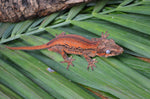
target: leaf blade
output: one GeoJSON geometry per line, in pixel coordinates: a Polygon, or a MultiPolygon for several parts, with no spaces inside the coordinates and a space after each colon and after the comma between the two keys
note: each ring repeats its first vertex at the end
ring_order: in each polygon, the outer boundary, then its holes
{"type": "Polygon", "coordinates": [[[95,12],[94,16],[101,19],[115,23],[129,28],[142,32],[146,34],[150,35],[150,29],[149,31],[150,25],[150,20],[144,20],[144,16],[143,19],[142,21],[141,18],[136,17],[136,15],[133,16],[132,14],[130,17],[129,13],[128,15],[126,14],[119,14],[115,15],[115,14],[104,15],[96,14],[95,12]]]}

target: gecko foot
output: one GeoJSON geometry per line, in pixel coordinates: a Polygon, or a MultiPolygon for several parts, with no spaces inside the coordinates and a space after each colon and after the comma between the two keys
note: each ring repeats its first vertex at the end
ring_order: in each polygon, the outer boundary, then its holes
{"type": "Polygon", "coordinates": [[[76,59],[72,59],[72,56],[68,58],[63,61],[60,62],[63,63],[68,63],[67,68],[68,71],[70,65],[74,66],[72,62],[73,61],[76,59]]]}
{"type": "Polygon", "coordinates": [[[93,67],[93,66],[96,67],[95,63],[97,63],[96,59],[92,59],[89,63],[88,61],[88,65],[87,70],[88,68],[88,71],[90,66],[92,70],[94,70],[93,67]]]}

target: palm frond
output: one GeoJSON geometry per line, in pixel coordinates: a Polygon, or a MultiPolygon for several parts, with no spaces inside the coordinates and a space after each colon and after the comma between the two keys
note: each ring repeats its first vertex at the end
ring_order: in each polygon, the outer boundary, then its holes
{"type": "Polygon", "coordinates": [[[150,2],[147,0],[111,0],[113,1],[105,0],[97,0],[97,2],[92,2],[87,4],[83,4],[72,7],[69,11],[67,10],[58,12],[46,17],[33,20],[28,20],[23,22],[15,23],[0,23],[0,44],[0,88],[3,90],[0,90],[0,97],[12,98],[13,97],[20,99],[21,98],[56,98],[85,98],[87,99],[98,98],[80,86],[82,85],[88,87],[95,91],[102,91],[103,95],[113,98],[130,99],[142,99],[140,98],[146,99],[150,98],[150,64],[137,58],[131,55],[140,56],[150,58],[150,51],[149,53],[150,45],[150,18],[149,20],[150,14],[150,2]],[[66,64],[61,64],[62,58],[59,54],[45,50],[35,51],[13,51],[6,48],[4,44],[11,46],[31,46],[44,44],[51,40],[56,34],[60,34],[61,32],[65,32],[68,34],[76,34],[81,35],[89,39],[93,37],[100,37],[101,32],[108,31],[110,35],[109,38],[113,38],[117,44],[123,47],[125,51],[124,54],[114,57],[107,58],[99,57],[94,57],[99,61],[96,64],[96,68],[92,71],[86,69],[88,64],[82,56],[72,55],[75,60],[74,63],[75,67],[70,67],[69,70],[66,70],[66,64]]]}

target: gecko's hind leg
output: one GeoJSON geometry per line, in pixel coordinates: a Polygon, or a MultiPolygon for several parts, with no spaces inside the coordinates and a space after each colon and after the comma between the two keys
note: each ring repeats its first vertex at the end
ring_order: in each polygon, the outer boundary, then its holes
{"type": "Polygon", "coordinates": [[[61,61],[61,63],[68,63],[67,68],[68,70],[70,65],[74,66],[72,62],[73,61],[76,59],[72,59],[72,55],[71,57],[68,57],[64,50],[63,51],[64,48],[60,46],[54,46],[56,47],[52,47],[47,50],[52,51],[59,53],[60,54],[61,54],[64,60],[65,61],[61,61]]]}

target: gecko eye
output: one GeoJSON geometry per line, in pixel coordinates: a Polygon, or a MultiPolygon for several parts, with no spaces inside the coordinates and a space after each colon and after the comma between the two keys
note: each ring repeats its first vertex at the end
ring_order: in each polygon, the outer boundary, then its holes
{"type": "Polygon", "coordinates": [[[110,54],[111,51],[110,50],[106,50],[106,54],[110,54]]]}

